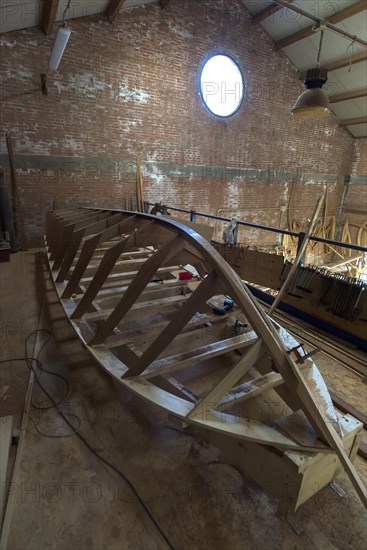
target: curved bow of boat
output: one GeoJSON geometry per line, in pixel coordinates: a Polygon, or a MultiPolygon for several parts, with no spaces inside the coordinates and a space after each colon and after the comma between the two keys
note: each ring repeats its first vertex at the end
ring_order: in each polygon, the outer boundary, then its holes
{"type": "Polygon", "coordinates": [[[201,234],[177,221],[143,214],[103,209],[73,209],[49,213],[46,225],[46,243],[50,268],[63,307],[79,336],[89,351],[106,371],[121,383],[142,398],[165,409],[187,423],[236,438],[294,452],[336,453],[362,499],[366,502],[365,490],[343,448],[341,428],[324,382],[312,359],[297,360],[292,351],[298,343],[259,308],[246,287],[232,269],[201,234]]]}

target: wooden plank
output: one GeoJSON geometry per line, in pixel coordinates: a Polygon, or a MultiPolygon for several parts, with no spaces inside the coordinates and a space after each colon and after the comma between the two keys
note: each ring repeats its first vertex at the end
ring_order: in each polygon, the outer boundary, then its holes
{"type": "Polygon", "coordinates": [[[0,417],[0,527],[1,527],[6,507],[6,497],[7,499],[6,490],[7,486],[6,481],[8,462],[12,438],[12,434],[13,416],[0,417]]]}
{"type": "MultiPolygon", "coordinates": [[[[83,275],[96,251],[98,244],[106,241],[110,239],[114,236],[119,236],[132,218],[133,217],[114,223],[108,219],[106,223],[107,227],[103,231],[92,236],[84,242],[84,244],[78,259],[75,265],[71,276],[62,296],[64,298],[70,298],[75,291],[83,275]]],[[[121,215],[119,215],[118,220],[121,220],[121,215]]]]}
{"type": "Polygon", "coordinates": [[[284,383],[283,378],[277,373],[271,372],[253,380],[244,383],[238,386],[234,387],[220,399],[216,407],[220,410],[223,410],[231,407],[236,404],[253,398],[266,391],[284,383]]]}
{"type": "Polygon", "coordinates": [[[112,23],[117,17],[121,9],[123,9],[124,5],[125,4],[127,0],[110,0],[110,2],[105,13],[108,18],[109,22],[112,23]]]}
{"type": "MultiPolygon", "coordinates": [[[[226,291],[242,310],[251,325],[263,342],[264,349],[283,379],[286,387],[296,402],[300,406],[318,435],[329,446],[322,452],[335,452],[351,481],[364,505],[367,506],[367,499],[366,490],[348,456],[343,447],[342,441],[335,429],[336,423],[327,412],[328,401],[323,397],[322,392],[317,392],[318,402],[315,401],[314,392],[306,382],[304,377],[293,357],[287,353],[281,337],[267,316],[256,305],[248,290],[236,274],[228,266],[210,244],[199,235],[191,230],[176,222],[169,223],[157,218],[156,223],[178,233],[183,241],[197,248],[204,258],[206,263],[218,275],[220,283],[225,285],[226,291]]],[[[233,437],[241,437],[239,432],[244,427],[236,425],[236,418],[226,415],[223,423],[223,413],[211,414],[214,418],[204,421],[194,420],[203,426],[213,430],[224,430],[233,437]]],[[[109,355],[102,345],[97,349],[91,348],[91,352],[103,363],[106,353],[109,358],[109,362],[113,360],[113,354],[109,355]]],[[[145,397],[159,405],[165,407],[159,400],[162,394],[156,389],[147,393],[145,397]]],[[[146,387],[141,376],[134,384],[134,390],[142,397],[146,387]]],[[[121,382],[130,387],[129,380],[124,378],[121,382]]],[[[137,276],[136,284],[138,291],[141,277],[137,276]]],[[[311,375],[309,382],[312,386],[315,381],[311,375]]],[[[120,363],[119,371],[123,372],[125,367],[120,363]]],[[[171,403],[173,398],[180,399],[174,396],[167,396],[171,403]]],[[[149,216],[143,215],[144,219],[150,219],[149,216]]],[[[157,253],[147,261],[148,264],[157,253]]],[[[261,443],[266,439],[264,431],[264,437],[261,443]]],[[[292,441],[286,438],[292,446],[292,441]]],[[[297,450],[301,447],[294,445],[297,450]]]]}
{"type": "Polygon", "coordinates": [[[91,345],[100,344],[107,337],[112,334],[113,329],[114,329],[131,307],[152,278],[161,264],[179,251],[184,245],[185,240],[175,234],[171,239],[166,242],[163,246],[144,263],[117,306],[106,321],[90,344],[91,345]]]}
{"type": "MultiPolygon", "coordinates": [[[[206,428],[227,435],[232,435],[237,438],[250,441],[264,445],[268,444],[280,449],[293,450],[300,452],[309,451],[320,451],[320,449],[302,447],[276,429],[256,421],[248,420],[245,422],[240,422],[234,417],[223,412],[209,411],[205,414],[203,418],[195,417],[190,419],[190,411],[194,408],[193,403],[172,394],[154,385],[148,381],[140,377],[130,378],[122,380],[125,386],[140,397],[151,403],[153,402],[158,404],[163,408],[183,420],[189,420],[194,425],[201,428],[206,428]],[[232,434],[229,431],[233,430],[232,434]]],[[[331,452],[327,448],[321,452],[331,452]]]]}
{"type": "Polygon", "coordinates": [[[342,411],[350,414],[363,423],[364,428],[367,429],[367,416],[360,411],[355,407],[347,402],[339,396],[333,392],[329,390],[329,393],[333,402],[336,406],[338,408],[342,411]]]}
{"type": "Polygon", "coordinates": [[[362,441],[360,444],[358,451],[358,455],[359,455],[366,460],[367,460],[367,444],[362,441]]]}
{"type": "Polygon", "coordinates": [[[42,15],[41,27],[45,34],[48,35],[52,33],[55,22],[60,0],[45,0],[44,3],[42,15]]]}
{"type": "MultiPolygon", "coordinates": [[[[322,68],[327,68],[329,73],[340,69],[346,67],[359,63],[363,62],[367,60],[367,52],[361,52],[355,55],[339,59],[334,62],[329,63],[322,68]]],[[[303,80],[303,75],[302,78],[303,80]]]]}
{"type": "MultiPolygon", "coordinates": [[[[367,0],[359,0],[359,1],[327,18],[324,20],[330,23],[334,24],[342,21],[365,10],[367,5],[367,0]]],[[[309,26],[278,41],[274,45],[274,49],[277,50],[285,48],[288,46],[306,38],[314,34],[314,24],[309,26]]]]}
{"type": "MultiPolygon", "coordinates": [[[[77,306],[72,316],[73,319],[79,318],[83,315],[97,295],[103,284],[107,279],[111,272],[116,261],[120,254],[127,250],[130,245],[135,242],[136,233],[144,231],[146,229],[146,225],[141,227],[124,239],[106,251],[106,252],[95,274],[81,300],[77,306]]],[[[131,220],[131,223],[135,225],[135,220],[131,220]]],[[[150,225],[149,221],[147,225],[150,225]]]]}
{"type": "Polygon", "coordinates": [[[282,299],[285,292],[288,289],[296,274],[298,266],[302,259],[306,249],[310,237],[314,228],[322,206],[324,201],[325,196],[321,196],[317,202],[309,224],[301,245],[298,249],[296,258],[284,282],[269,311],[269,317],[274,312],[282,299]]]}
{"type": "Polygon", "coordinates": [[[98,216],[98,218],[93,220],[94,221],[89,220],[81,225],[81,227],[73,230],[68,241],[68,244],[61,261],[55,260],[54,269],[60,269],[55,282],[63,282],[68,276],[70,268],[76,256],[83,239],[90,235],[100,231],[106,227],[106,220],[110,219],[112,221],[117,218],[119,218],[119,214],[112,215],[109,213],[98,216]]]}
{"type": "MultiPolygon", "coordinates": [[[[252,23],[259,23],[265,19],[271,17],[280,10],[285,9],[287,9],[280,5],[273,2],[271,2],[270,5],[263,9],[252,17],[251,20],[252,23]]],[[[289,5],[290,4],[294,2],[294,0],[288,0],[289,5]]]]}
{"type": "Polygon", "coordinates": [[[6,140],[8,151],[10,168],[12,187],[12,193],[13,221],[15,230],[16,238],[20,244],[23,250],[28,250],[28,242],[24,226],[24,220],[22,207],[19,196],[16,169],[14,156],[13,149],[13,144],[12,137],[10,133],[6,133],[6,140]]]}
{"type": "Polygon", "coordinates": [[[367,92],[366,89],[360,89],[362,90],[358,90],[350,91],[345,93],[339,94],[334,95],[329,97],[329,102],[332,103],[337,103],[367,96],[367,92]]]}
{"type": "MultiPolygon", "coordinates": [[[[149,310],[153,310],[157,313],[165,313],[165,309],[173,305],[176,308],[187,300],[188,296],[175,295],[177,296],[168,297],[158,300],[140,302],[136,302],[130,309],[128,314],[130,320],[131,318],[130,313],[134,312],[138,317],[149,315],[149,310]]],[[[114,308],[110,309],[102,310],[101,311],[84,315],[83,319],[92,322],[99,321],[107,318],[114,310],[114,308]]],[[[136,315],[132,316],[136,319],[136,315]]]]}
{"type": "Polygon", "coordinates": [[[234,350],[239,350],[251,345],[257,338],[256,333],[251,332],[222,340],[211,344],[196,348],[194,351],[188,351],[161,359],[153,362],[146,370],[143,375],[145,379],[149,379],[157,375],[161,375],[219,356],[234,350]]]}
{"type": "Polygon", "coordinates": [[[51,250],[51,256],[54,260],[53,269],[55,270],[59,269],[68,250],[69,243],[72,242],[72,238],[75,233],[90,223],[108,217],[109,213],[102,213],[101,212],[94,214],[83,214],[65,224],[62,225],[59,231],[60,236],[55,245],[51,250]]]}
{"type": "Polygon", "coordinates": [[[219,280],[214,270],[203,280],[201,284],[189,298],[178,312],[161,333],[124,376],[136,376],[144,371],[162,352],[168,345],[181,331],[199,309],[200,305],[206,302],[217,291],[219,284],[219,280]]]}
{"type": "Polygon", "coordinates": [[[253,367],[264,351],[262,338],[259,338],[245,355],[241,357],[230,371],[208,394],[190,413],[189,418],[198,417],[202,417],[207,414],[208,411],[216,406],[218,402],[236,383],[242,377],[253,367]]]}
{"type": "Polygon", "coordinates": [[[367,122],[367,117],[365,116],[361,116],[363,117],[359,117],[353,118],[340,120],[339,125],[342,126],[347,126],[361,124],[366,124],[367,122]]]}
{"type": "MultiPolygon", "coordinates": [[[[217,329],[214,334],[214,340],[218,340],[220,337],[219,331],[221,327],[217,325],[224,324],[229,317],[225,316],[219,318],[216,314],[199,314],[192,318],[182,330],[180,334],[176,337],[177,347],[181,349],[183,348],[188,350],[193,349],[197,349],[197,336],[202,342],[203,336],[203,328],[209,328],[212,334],[213,328],[217,329]],[[186,341],[187,336],[189,337],[189,345],[186,341]]],[[[116,348],[122,345],[130,345],[134,347],[138,340],[139,347],[149,344],[161,333],[168,324],[169,320],[165,321],[153,322],[149,324],[149,331],[144,340],[135,334],[131,334],[131,330],[127,326],[127,335],[124,331],[124,327],[121,328],[120,334],[111,340],[104,343],[105,348],[110,349],[116,348]]],[[[175,354],[177,350],[174,345],[169,347],[174,349],[170,355],[175,354]]]]}
{"type": "Polygon", "coordinates": [[[367,9],[367,0],[359,0],[342,10],[337,12],[333,15],[327,18],[327,22],[328,21],[333,24],[336,24],[362,12],[367,9]]]}

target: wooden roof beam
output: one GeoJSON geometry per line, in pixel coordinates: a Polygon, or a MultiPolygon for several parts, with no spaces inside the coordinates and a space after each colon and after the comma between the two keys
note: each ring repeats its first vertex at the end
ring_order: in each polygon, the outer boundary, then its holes
{"type": "Polygon", "coordinates": [[[42,14],[41,27],[45,34],[48,35],[52,33],[54,24],[55,22],[58,9],[60,0],[49,0],[44,2],[44,5],[42,14]]]}
{"type": "Polygon", "coordinates": [[[340,120],[340,126],[349,126],[354,125],[367,123],[367,117],[365,116],[361,117],[356,118],[340,120]]]}
{"type": "Polygon", "coordinates": [[[359,90],[351,91],[331,96],[329,98],[330,103],[336,103],[340,102],[359,98],[367,96],[367,92],[366,89],[363,89],[359,90]]]}
{"type": "MultiPolygon", "coordinates": [[[[328,71],[328,73],[338,70],[342,68],[348,67],[361,62],[367,61],[367,52],[363,52],[350,57],[342,58],[331,63],[325,65],[321,68],[326,68],[328,71]]],[[[305,75],[304,73],[300,72],[299,75],[300,80],[303,80],[305,75]]]]}
{"type": "Polygon", "coordinates": [[[105,13],[108,19],[111,23],[116,19],[120,11],[123,7],[127,0],[110,0],[110,2],[107,8],[105,13]]]}
{"type": "Polygon", "coordinates": [[[349,66],[350,65],[351,65],[362,62],[367,60],[367,52],[363,52],[350,57],[348,57],[342,58],[332,63],[327,64],[322,68],[327,68],[329,73],[330,72],[349,66]]]}
{"type": "MultiPolygon", "coordinates": [[[[333,25],[351,17],[367,9],[367,0],[359,0],[359,1],[327,18],[323,20],[333,25]]],[[[310,25],[310,26],[288,36],[274,43],[274,50],[279,50],[284,48],[306,38],[310,36],[315,32],[314,25],[310,25]]],[[[318,19],[310,14],[310,18],[314,20],[318,19]]]]}
{"type": "MultiPolygon", "coordinates": [[[[273,16],[274,14],[284,8],[285,7],[280,5],[273,2],[271,4],[256,14],[252,17],[252,23],[258,23],[269,17],[273,16]]],[[[293,3],[295,1],[293,0],[287,0],[289,4],[293,3]]]]}

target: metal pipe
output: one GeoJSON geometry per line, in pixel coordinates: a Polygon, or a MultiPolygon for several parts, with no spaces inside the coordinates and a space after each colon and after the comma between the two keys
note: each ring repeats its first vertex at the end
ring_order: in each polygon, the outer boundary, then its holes
{"type": "MultiPolygon", "coordinates": [[[[343,243],[339,241],[329,240],[321,237],[311,236],[309,240],[341,247],[363,252],[367,254],[367,247],[364,247],[357,245],[347,243],[343,243]]],[[[257,229],[291,236],[299,238],[300,233],[293,232],[286,230],[282,230],[278,228],[256,224],[251,222],[237,221],[238,224],[243,226],[252,227],[257,229]]],[[[209,219],[213,219],[222,221],[231,222],[233,219],[224,217],[203,213],[195,211],[196,216],[200,216],[205,217],[209,219]]],[[[166,211],[170,210],[190,214],[191,210],[184,209],[172,207],[165,205],[166,211]]],[[[156,203],[146,203],[152,206],[156,203]]]]}
{"type": "Polygon", "coordinates": [[[305,11],[297,6],[293,4],[289,4],[286,0],[273,0],[273,3],[280,5],[307,18],[308,18],[321,25],[321,29],[324,25],[324,27],[354,42],[367,47],[367,42],[361,39],[356,36],[349,33],[332,24],[326,20],[321,19],[305,11]]]}

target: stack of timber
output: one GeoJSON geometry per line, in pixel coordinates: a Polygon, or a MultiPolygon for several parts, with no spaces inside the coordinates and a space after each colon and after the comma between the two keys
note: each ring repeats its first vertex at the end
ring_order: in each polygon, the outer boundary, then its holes
{"type": "Polygon", "coordinates": [[[366,507],[366,492],[352,464],[362,436],[362,424],[350,415],[336,412],[325,384],[314,362],[299,350],[297,341],[261,309],[239,277],[208,241],[211,237],[210,228],[193,224],[189,227],[175,220],[124,211],[81,208],[49,213],[46,224],[46,244],[51,274],[62,305],[76,332],[86,348],[106,372],[137,396],[163,409],[185,426],[192,425],[208,441],[216,446],[242,471],[254,478],[279,504],[279,512],[293,511],[338,475],[343,468],[366,507]]]}

